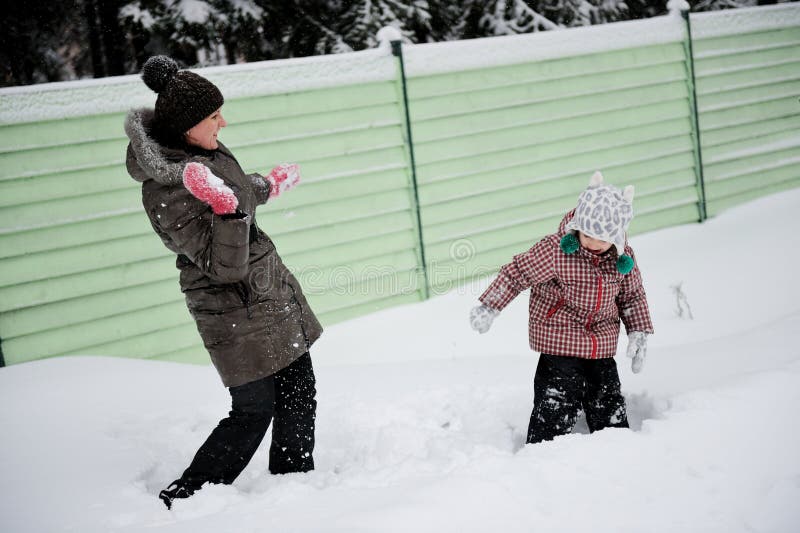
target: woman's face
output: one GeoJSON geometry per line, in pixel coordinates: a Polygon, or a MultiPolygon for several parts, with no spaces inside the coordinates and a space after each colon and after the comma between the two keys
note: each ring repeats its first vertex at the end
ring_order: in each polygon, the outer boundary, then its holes
{"type": "Polygon", "coordinates": [[[186,141],[191,145],[200,147],[207,150],[214,150],[218,148],[217,136],[221,128],[225,127],[227,123],[222,116],[221,111],[221,107],[186,132],[186,141]]]}
{"type": "Polygon", "coordinates": [[[593,238],[581,232],[578,232],[580,245],[595,254],[601,254],[607,251],[612,245],[612,243],[593,238]]]}

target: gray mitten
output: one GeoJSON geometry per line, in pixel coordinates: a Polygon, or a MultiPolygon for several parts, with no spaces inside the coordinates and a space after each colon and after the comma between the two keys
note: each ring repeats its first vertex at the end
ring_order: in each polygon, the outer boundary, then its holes
{"type": "Polygon", "coordinates": [[[632,359],[631,369],[635,373],[639,373],[643,366],[646,357],[647,343],[647,333],[639,331],[633,331],[628,334],[627,358],[628,357],[632,359]]]}
{"type": "Polygon", "coordinates": [[[485,305],[482,304],[473,308],[470,313],[470,324],[472,329],[482,334],[489,330],[494,319],[500,312],[485,305]]]}

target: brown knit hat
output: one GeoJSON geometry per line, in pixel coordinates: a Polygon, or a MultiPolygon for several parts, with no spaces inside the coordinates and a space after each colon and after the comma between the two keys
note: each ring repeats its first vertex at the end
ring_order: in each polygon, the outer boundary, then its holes
{"type": "Polygon", "coordinates": [[[179,70],[178,64],[166,55],[152,56],[145,63],[142,70],[142,79],[148,87],[158,94],[154,119],[159,127],[174,135],[181,135],[210,115],[224,104],[224,99],[218,88],[206,78],[187,70],[179,70]]]}

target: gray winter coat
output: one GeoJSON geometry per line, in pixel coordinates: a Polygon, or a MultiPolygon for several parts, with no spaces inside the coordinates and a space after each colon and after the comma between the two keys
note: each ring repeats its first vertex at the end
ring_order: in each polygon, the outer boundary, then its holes
{"type": "Polygon", "coordinates": [[[168,148],[158,144],[148,131],[154,112],[148,108],[129,111],[124,127],[130,140],[127,151],[127,168],[130,175],[142,185],[142,202],[153,228],[168,249],[177,254],[177,267],[180,272],[180,286],[202,339],[225,386],[238,386],[273,374],[306,353],[322,332],[322,327],[307,303],[299,283],[284,265],[269,237],[256,226],[255,207],[266,202],[270,190],[259,174],[246,175],[230,151],[220,143],[218,150],[194,154],[187,150],[168,148]],[[231,218],[214,215],[210,207],[190,194],[181,181],[183,168],[190,160],[204,164],[236,193],[242,218],[231,218]]]}

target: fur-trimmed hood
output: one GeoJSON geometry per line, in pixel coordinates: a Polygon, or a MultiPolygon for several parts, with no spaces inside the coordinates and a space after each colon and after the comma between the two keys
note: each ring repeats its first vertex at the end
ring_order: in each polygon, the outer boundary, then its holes
{"type": "Polygon", "coordinates": [[[149,134],[154,118],[154,110],[147,108],[130,109],[126,117],[124,125],[125,131],[130,141],[127,153],[127,164],[128,170],[133,179],[139,182],[144,182],[151,179],[164,185],[176,185],[182,183],[182,171],[190,156],[184,150],[163,147],[149,134]]]}

